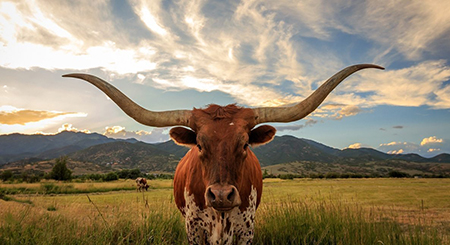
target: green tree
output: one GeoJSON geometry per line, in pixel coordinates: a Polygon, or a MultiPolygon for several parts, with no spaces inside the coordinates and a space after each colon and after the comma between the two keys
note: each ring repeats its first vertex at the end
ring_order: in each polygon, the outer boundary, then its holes
{"type": "Polygon", "coordinates": [[[137,179],[135,178],[140,177],[141,173],[142,172],[138,169],[132,169],[131,171],[130,169],[129,176],[128,178],[133,179],[137,179]]]}
{"type": "Polygon", "coordinates": [[[0,175],[0,179],[3,179],[1,180],[6,181],[12,178],[13,176],[13,174],[11,170],[5,170],[7,171],[3,171],[0,175]]]}
{"type": "Polygon", "coordinates": [[[395,178],[405,178],[410,176],[408,175],[410,174],[399,171],[393,170],[388,173],[388,177],[395,178]]]}
{"type": "Polygon", "coordinates": [[[56,163],[52,169],[51,173],[50,171],[50,176],[52,179],[59,180],[67,180],[71,179],[71,177],[72,171],[67,168],[67,157],[62,157],[57,159],[56,158],[56,163]]]}
{"type": "Polygon", "coordinates": [[[104,179],[105,181],[109,181],[118,180],[119,178],[118,174],[114,172],[108,172],[110,173],[106,174],[104,179]]]}

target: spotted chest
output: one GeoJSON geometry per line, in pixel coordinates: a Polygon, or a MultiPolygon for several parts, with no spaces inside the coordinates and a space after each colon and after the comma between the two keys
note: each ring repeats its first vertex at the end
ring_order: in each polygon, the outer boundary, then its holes
{"type": "Polygon", "coordinates": [[[185,224],[189,242],[191,244],[233,244],[233,237],[238,244],[250,244],[252,241],[254,233],[254,220],[256,208],[257,193],[256,188],[252,187],[249,199],[249,205],[243,212],[237,207],[228,212],[219,212],[210,207],[201,210],[196,204],[194,200],[194,195],[190,195],[186,189],[184,193],[184,196],[186,204],[184,208],[185,224]]]}

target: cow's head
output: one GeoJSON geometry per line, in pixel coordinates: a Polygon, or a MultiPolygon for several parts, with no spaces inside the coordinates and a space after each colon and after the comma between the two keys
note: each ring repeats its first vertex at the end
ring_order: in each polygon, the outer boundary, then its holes
{"type": "Polygon", "coordinates": [[[348,67],[337,73],[329,79],[305,100],[293,106],[285,107],[244,108],[233,105],[223,106],[211,105],[205,109],[179,110],[159,112],[149,111],[139,106],[110,84],[94,76],[85,74],[69,74],[63,76],[84,79],[97,87],[109,96],[124,112],[137,121],[145,125],[157,127],[178,126],[186,126],[171,128],[170,137],[179,144],[188,146],[197,154],[202,163],[203,183],[206,188],[205,195],[206,204],[220,211],[226,211],[240,205],[241,201],[238,188],[240,180],[238,176],[249,151],[248,146],[264,144],[270,141],[274,136],[276,131],[273,127],[266,125],[255,127],[259,124],[269,122],[293,122],[303,118],[315,110],[338,84],[347,77],[356,71],[367,68],[385,69],[379,66],[368,64],[361,64],[348,67]]]}
{"type": "Polygon", "coordinates": [[[239,107],[235,105],[229,105],[224,107],[216,105],[211,105],[205,109],[193,109],[190,121],[192,130],[182,127],[176,127],[171,129],[170,134],[171,138],[179,144],[189,146],[200,159],[203,176],[202,180],[197,180],[205,182],[201,185],[206,187],[204,194],[206,205],[214,208],[219,211],[227,211],[241,204],[241,199],[239,191],[243,180],[241,174],[245,165],[244,162],[250,150],[249,145],[257,145],[269,142],[275,135],[276,129],[271,126],[266,125],[255,128],[256,122],[256,117],[255,113],[252,109],[239,107]]]}

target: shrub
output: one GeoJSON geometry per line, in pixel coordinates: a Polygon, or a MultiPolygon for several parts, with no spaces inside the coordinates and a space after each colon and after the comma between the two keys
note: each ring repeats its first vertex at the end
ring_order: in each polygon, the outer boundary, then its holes
{"type": "Polygon", "coordinates": [[[72,171],[68,169],[66,165],[67,159],[67,157],[63,157],[56,159],[56,163],[52,169],[51,173],[50,171],[50,176],[52,179],[59,180],[70,180],[71,178],[72,171]]]}
{"type": "Polygon", "coordinates": [[[388,174],[389,177],[394,178],[402,178],[409,177],[409,174],[399,171],[398,171],[392,170],[394,171],[390,171],[388,174]]]}
{"type": "Polygon", "coordinates": [[[328,172],[330,173],[325,174],[325,178],[329,179],[338,178],[340,177],[340,174],[338,173],[332,172],[328,172]]]}
{"type": "Polygon", "coordinates": [[[111,173],[106,174],[104,178],[104,181],[109,181],[118,180],[119,178],[118,174],[114,172],[109,172],[111,173]]]}
{"type": "Polygon", "coordinates": [[[0,179],[4,181],[6,181],[12,178],[13,176],[13,174],[11,170],[5,170],[7,171],[3,171],[0,175],[0,179]]]}
{"type": "Polygon", "coordinates": [[[48,194],[55,193],[59,192],[60,188],[60,187],[53,183],[41,183],[41,188],[44,194],[48,194]]]}

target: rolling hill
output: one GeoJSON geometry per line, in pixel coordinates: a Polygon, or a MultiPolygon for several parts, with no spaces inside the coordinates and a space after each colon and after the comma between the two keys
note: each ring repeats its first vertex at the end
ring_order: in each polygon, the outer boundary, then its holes
{"type": "MultiPolygon", "coordinates": [[[[76,169],[75,173],[106,172],[113,170],[138,168],[144,171],[151,171],[174,172],[178,162],[188,150],[188,148],[176,145],[173,141],[154,144],[150,144],[137,141],[135,139],[123,140],[112,139],[102,135],[68,132],[63,132],[56,135],[15,135],[0,136],[0,169],[11,169],[15,171],[31,170],[36,172],[49,171],[54,163],[53,159],[60,156],[69,155],[69,168],[76,169]]],[[[392,155],[368,148],[338,150],[308,139],[301,139],[291,136],[278,136],[268,144],[252,149],[260,161],[262,167],[274,173],[324,173],[329,172],[374,174],[382,175],[391,170],[399,170],[415,174],[438,174],[445,173],[450,175],[450,154],[441,154],[432,158],[425,158],[416,154],[392,155]]]]}
{"type": "MultiPolygon", "coordinates": [[[[95,145],[119,141],[124,141],[122,140],[113,139],[96,133],[89,134],[78,132],[74,132],[64,131],[55,135],[43,135],[39,134],[33,135],[16,134],[2,135],[0,137],[0,165],[10,162],[16,161],[28,158],[50,159],[69,154],[89,147],[95,145]]],[[[134,139],[130,139],[126,142],[138,142],[134,139]]]]}

